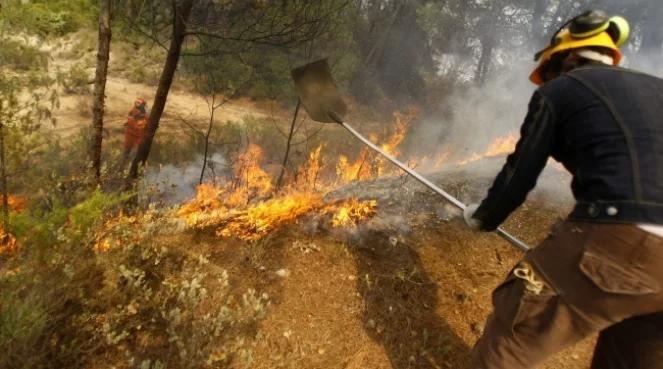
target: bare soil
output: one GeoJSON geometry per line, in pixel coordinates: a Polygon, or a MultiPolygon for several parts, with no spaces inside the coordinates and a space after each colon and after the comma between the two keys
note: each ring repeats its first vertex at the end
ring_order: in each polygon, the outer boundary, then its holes
{"type": "MultiPolygon", "coordinates": [[[[271,303],[268,314],[258,327],[254,347],[254,368],[467,368],[470,349],[480,335],[484,323],[491,310],[490,294],[521,256],[519,251],[495,235],[469,232],[458,217],[435,196],[428,194],[419,186],[402,186],[397,179],[356,185],[355,189],[339,191],[345,194],[358,191],[366,196],[379,197],[378,216],[353,231],[339,231],[319,226],[319,220],[314,215],[277,232],[261,242],[250,244],[220,240],[210,236],[196,236],[184,244],[192,245],[191,252],[210,254],[213,264],[229,270],[239,291],[251,286],[270,295],[271,303]],[[404,202],[403,193],[408,193],[409,203],[404,202]]],[[[539,191],[504,226],[533,246],[545,237],[550,226],[566,214],[567,208],[539,191]]],[[[574,369],[589,368],[593,337],[555,356],[541,367],[547,369],[574,369]]],[[[461,197],[468,183],[444,183],[461,197]]]]}

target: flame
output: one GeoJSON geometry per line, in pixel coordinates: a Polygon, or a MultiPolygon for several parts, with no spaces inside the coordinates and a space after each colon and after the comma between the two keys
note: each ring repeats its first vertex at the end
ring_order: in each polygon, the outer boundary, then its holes
{"type": "Polygon", "coordinates": [[[15,237],[4,229],[4,227],[0,226],[0,255],[9,255],[18,252],[19,246],[15,237]]]}
{"type": "MultiPolygon", "coordinates": [[[[354,162],[350,162],[347,156],[340,155],[336,167],[336,171],[339,184],[345,184],[357,180],[365,180],[375,178],[397,170],[390,166],[383,157],[372,153],[369,148],[363,147],[360,152],[358,159],[354,162]]],[[[417,116],[417,110],[411,106],[406,113],[394,112],[394,118],[393,131],[380,146],[384,151],[393,156],[398,157],[400,154],[398,148],[404,140],[410,127],[417,116]]],[[[368,139],[374,142],[381,141],[377,134],[369,134],[368,139]]]]}
{"type": "Polygon", "coordinates": [[[233,167],[233,175],[234,181],[229,183],[225,191],[225,196],[224,203],[232,207],[246,204],[256,197],[265,197],[272,191],[273,185],[270,177],[260,166],[263,157],[263,153],[261,148],[254,144],[250,144],[245,152],[238,156],[233,167]]]}
{"type": "MultiPolygon", "coordinates": [[[[15,195],[8,195],[7,199],[9,211],[19,213],[26,209],[27,202],[26,198],[21,196],[15,195]]],[[[0,196],[0,200],[2,200],[2,196],[0,196]]],[[[1,206],[1,201],[0,204],[1,206]]]]}
{"type": "MultiPolygon", "coordinates": [[[[323,167],[321,156],[323,145],[320,145],[310,153],[308,160],[304,165],[300,166],[297,172],[296,181],[294,188],[302,190],[315,190],[320,178],[321,171],[323,167]]],[[[289,187],[293,189],[293,186],[289,187]]]]}
{"type": "MultiPolygon", "coordinates": [[[[139,224],[145,221],[142,217],[140,220],[137,216],[130,216],[121,212],[109,218],[104,222],[103,226],[98,229],[94,237],[93,251],[102,253],[109,252],[112,248],[120,242],[117,238],[118,230],[125,226],[139,224]]],[[[128,238],[134,241],[138,241],[142,238],[140,233],[127,233],[124,231],[119,231],[124,243],[128,238]]]]}
{"type": "Polygon", "coordinates": [[[347,228],[353,228],[357,226],[358,222],[369,217],[375,215],[377,203],[375,200],[364,201],[360,201],[355,198],[352,198],[339,206],[335,212],[332,219],[332,226],[336,228],[342,227],[347,228]]]}
{"type": "Polygon", "coordinates": [[[509,154],[513,151],[518,141],[518,137],[515,133],[511,133],[511,134],[498,138],[490,144],[486,151],[480,154],[476,153],[472,154],[469,158],[464,159],[457,162],[458,165],[464,165],[486,158],[494,157],[509,154]]]}
{"type": "Polygon", "coordinates": [[[336,173],[338,178],[339,184],[345,184],[357,180],[371,179],[371,170],[369,160],[370,153],[369,148],[363,147],[359,155],[359,159],[352,163],[351,164],[346,156],[340,154],[336,169],[336,173]]]}
{"type": "Polygon", "coordinates": [[[203,183],[197,187],[196,196],[192,201],[181,206],[178,212],[179,215],[184,216],[200,212],[222,208],[223,204],[221,201],[221,197],[223,193],[223,189],[219,188],[207,183],[203,183]]]}
{"type": "Polygon", "coordinates": [[[411,106],[406,113],[403,114],[399,112],[394,112],[394,131],[384,144],[380,145],[382,149],[391,155],[396,156],[401,155],[397,148],[402,143],[405,138],[409,128],[417,116],[417,110],[411,106]]]}
{"type": "Polygon", "coordinates": [[[317,194],[307,193],[298,193],[262,202],[245,210],[233,214],[221,222],[221,227],[217,228],[216,235],[224,237],[235,237],[247,241],[255,241],[260,239],[283,225],[294,221],[303,215],[308,213],[321,206],[321,196],[317,194]]]}
{"type": "Polygon", "coordinates": [[[504,137],[499,138],[492,143],[489,147],[485,153],[485,157],[491,157],[509,154],[513,151],[518,141],[518,137],[514,134],[510,134],[504,137]]]}
{"type": "MultiPolygon", "coordinates": [[[[370,179],[385,173],[386,160],[372,154],[369,148],[363,147],[356,161],[351,163],[346,156],[340,156],[336,165],[337,182],[326,180],[322,175],[324,165],[322,144],[311,151],[306,162],[298,168],[296,173],[280,191],[275,190],[269,176],[260,166],[263,156],[262,150],[257,146],[250,144],[245,153],[238,156],[233,167],[233,180],[223,186],[217,187],[209,184],[199,185],[195,198],[180,207],[177,214],[185,220],[187,227],[199,230],[212,229],[218,237],[233,237],[246,241],[257,241],[286,224],[294,222],[301,217],[314,211],[324,214],[330,214],[332,227],[356,227],[358,223],[374,215],[377,204],[375,200],[363,201],[353,199],[343,202],[327,203],[323,200],[324,192],[333,189],[334,185],[342,184],[357,180],[370,179]]],[[[398,148],[405,138],[408,129],[416,117],[416,109],[410,109],[406,114],[394,113],[395,122],[390,134],[381,147],[387,152],[393,155],[399,155],[398,148]]],[[[378,136],[372,135],[371,139],[376,141],[378,136]]]]}

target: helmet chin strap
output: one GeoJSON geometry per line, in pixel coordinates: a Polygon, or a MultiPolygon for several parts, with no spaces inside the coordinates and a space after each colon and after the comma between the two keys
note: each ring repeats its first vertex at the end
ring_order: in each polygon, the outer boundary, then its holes
{"type": "Polygon", "coordinates": [[[608,65],[614,65],[614,58],[608,55],[606,55],[596,51],[588,49],[581,49],[574,52],[577,54],[577,55],[585,59],[591,60],[597,62],[608,65]]]}

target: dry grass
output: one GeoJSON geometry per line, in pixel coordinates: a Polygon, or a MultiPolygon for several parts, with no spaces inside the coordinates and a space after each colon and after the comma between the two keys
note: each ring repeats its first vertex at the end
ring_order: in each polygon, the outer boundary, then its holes
{"type": "MultiPolygon", "coordinates": [[[[308,229],[294,224],[282,229],[260,244],[248,244],[238,241],[221,243],[215,238],[190,235],[196,239],[185,243],[198,245],[192,252],[210,252],[212,264],[229,270],[237,287],[252,285],[268,293],[272,304],[266,317],[260,322],[254,342],[254,368],[466,368],[470,348],[478,337],[485,319],[490,311],[490,293],[520,256],[519,252],[494,235],[469,233],[458,219],[444,222],[431,213],[412,214],[406,219],[412,227],[405,234],[395,229],[368,230],[352,235],[308,229]],[[302,248],[302,243],[314,246],[302,248]],[[281,277],[277,272],[287,270],[281,277]]],[[[506,225],[529,242],[534,243],[546,235],[547,229],[566,210],[537,199],[520,210],[506,225]]],[[[543,368],[587,368],[591,342],[585,342],[551,359],[543,368]]]]}

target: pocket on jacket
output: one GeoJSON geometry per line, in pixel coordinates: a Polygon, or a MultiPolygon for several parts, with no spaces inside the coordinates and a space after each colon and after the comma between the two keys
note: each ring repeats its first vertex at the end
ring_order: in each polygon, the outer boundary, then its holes
{"type": "MultiPolygon", "coordinates": [[[[607,249],[595,240],[589,240],[585,247],[579,266],[582,273],[588,278],[600,289],[605,292],[617,294],[636,295],[644,295],[658,293],[661,289],[659,281],[651,275],[651,271],[647,270],[644,264],[637,260],[624,258],[614,258],[607,249]]],[[[644,247],[641,245],[623,245],[623,247],[644,247]]]]}

